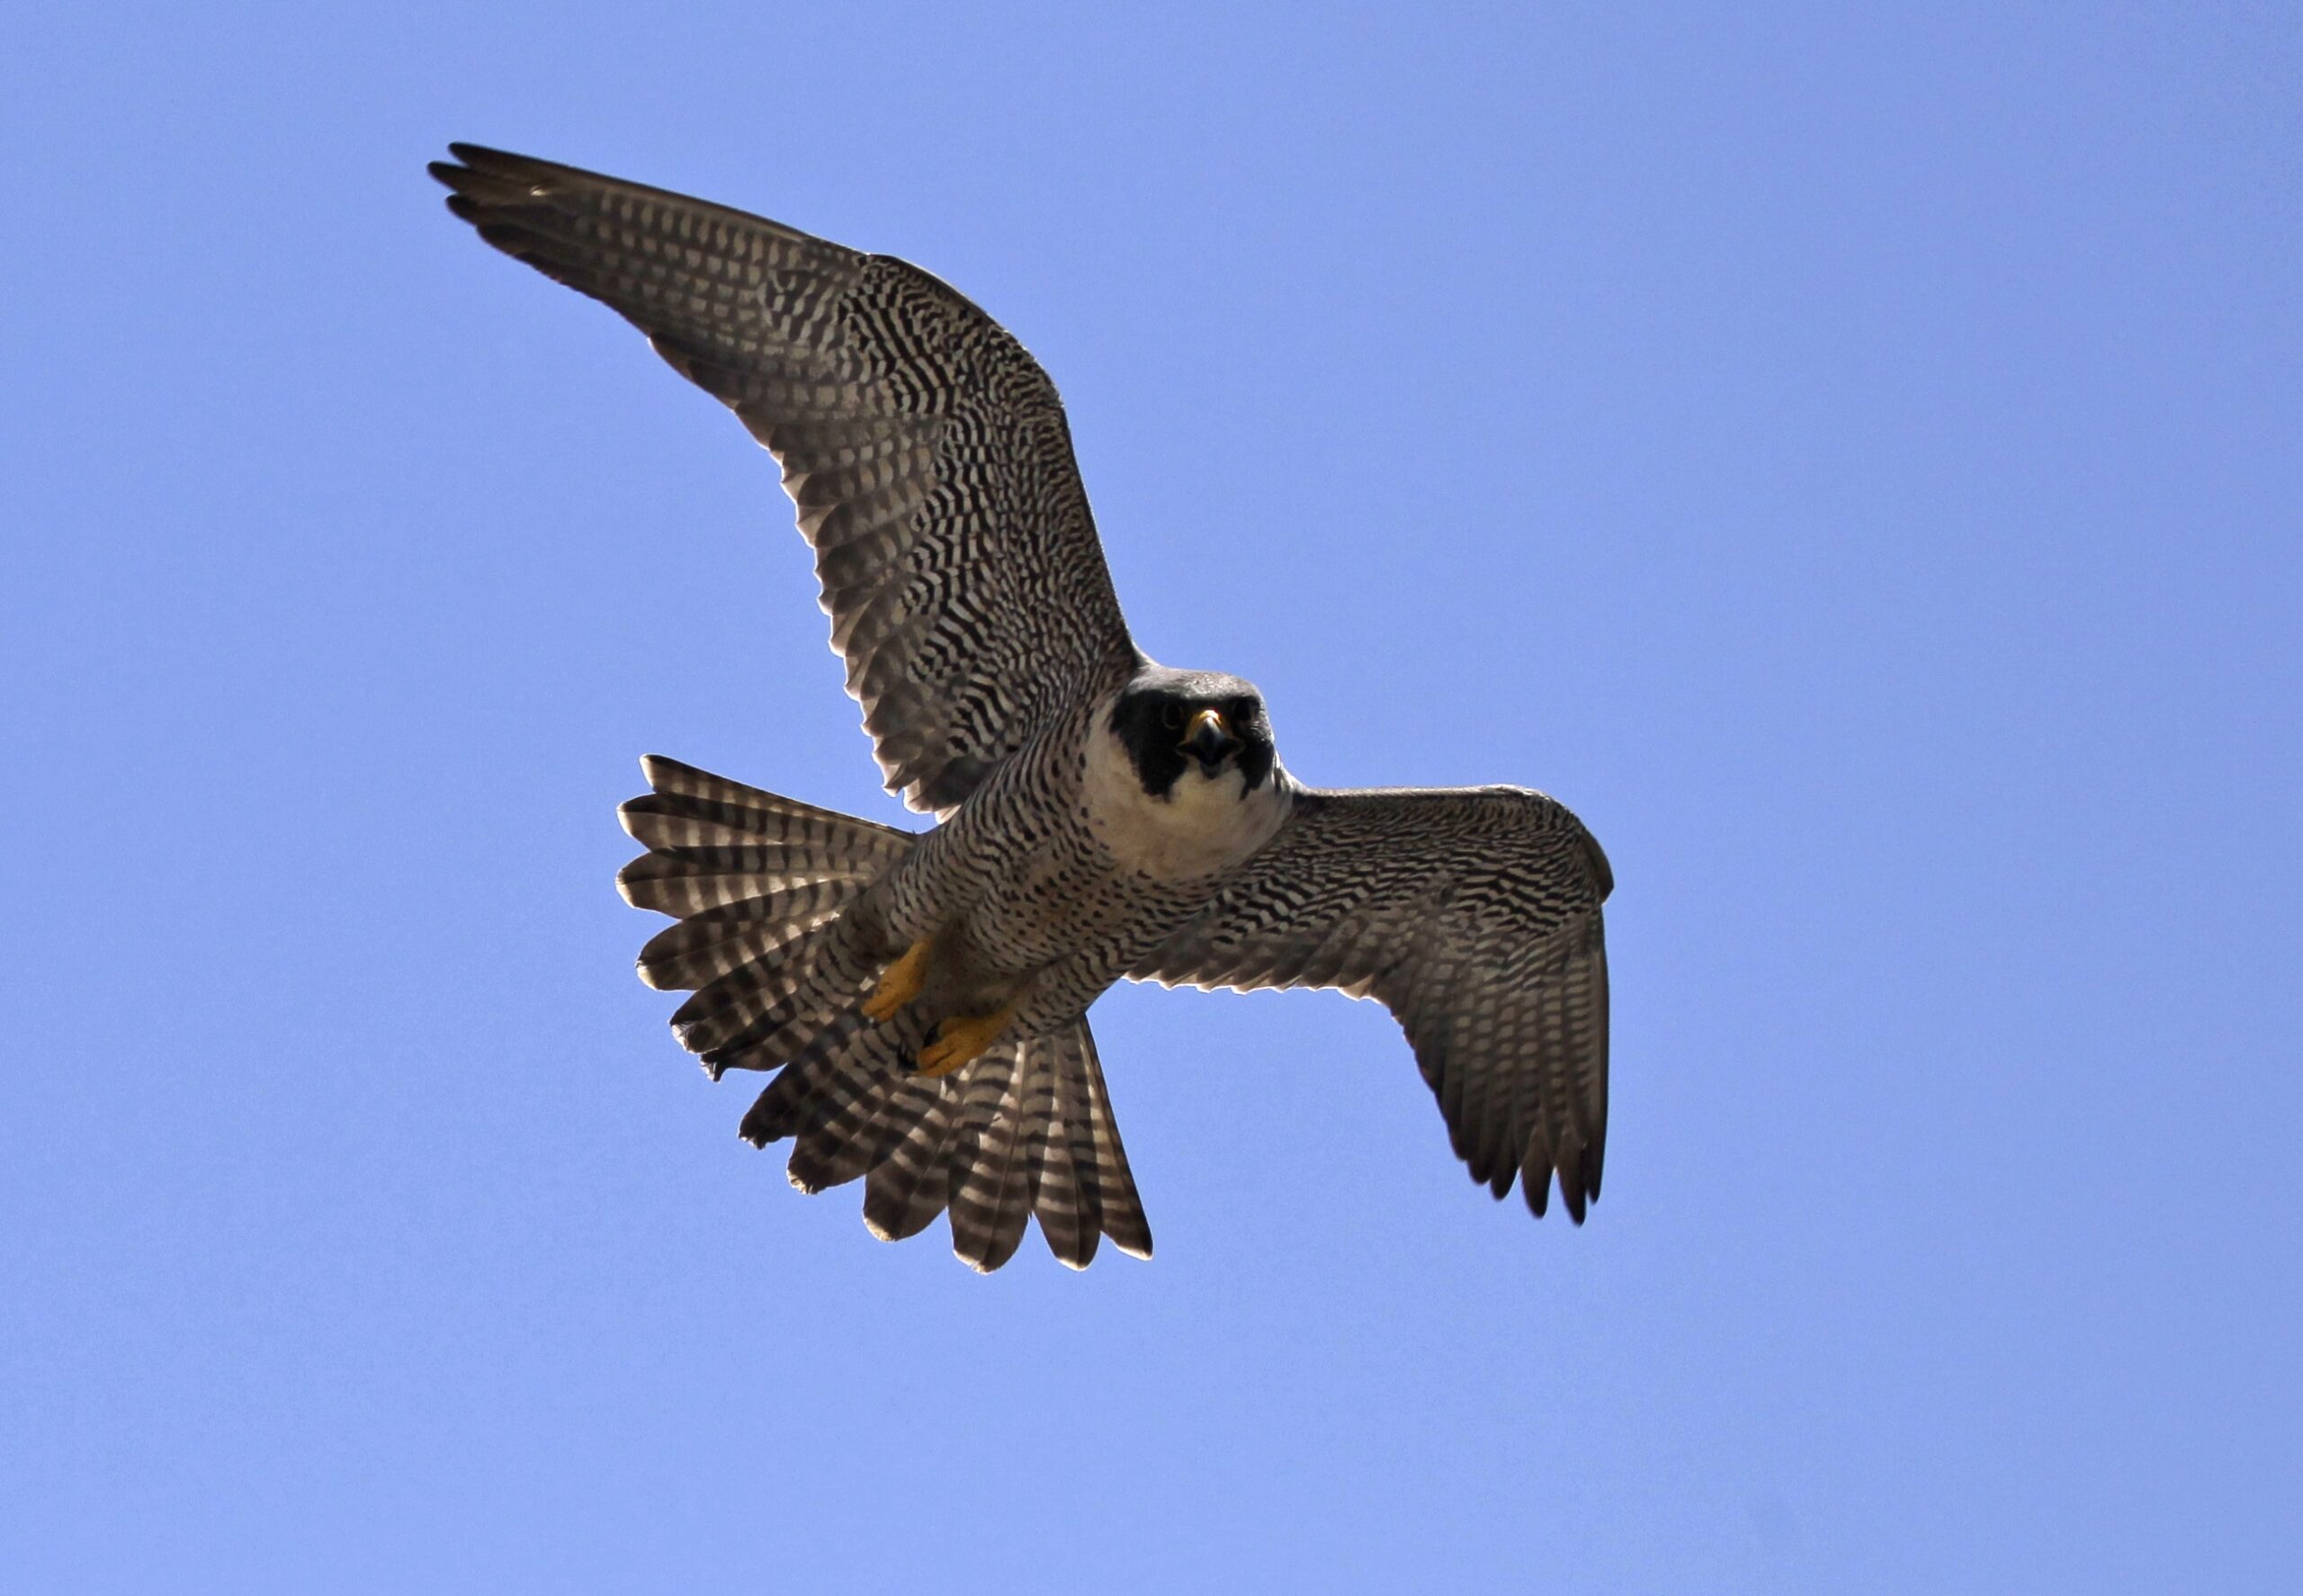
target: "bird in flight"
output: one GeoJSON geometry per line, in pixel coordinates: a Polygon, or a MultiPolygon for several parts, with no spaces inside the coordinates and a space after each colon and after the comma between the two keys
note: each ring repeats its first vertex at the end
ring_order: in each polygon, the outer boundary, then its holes
{"type": "Polygon", "coordinates": [[[790,1139],[789,1179],[807,1193],[862,1178],[865,1224],[883,1240],[915,1235],[946,1211],[956,1255],[986,1272],[1012,1258],[1033,1215],[1057,1260],[1084,1269],[1103,1238],[1141,1257],[1152,1247],[1085,1013],[1120,978],[1214,988],[1326,987],[1379,1000],[1397,1018],[1472,1178],[1544,1215],[1553,1188],[1578,1224],[1600,1192],[1607,1115],[1608,994],[1601,911],[1612,878],[1600,845],[1563,804],[1523,788],[1326,790],[1302,785],[1279,760],[1263,697],[1237,676],[1161,667],[1137,647],[1118,606],[1054,386],[1023,345],[976,306],[927,272],[720,205],[526,157],[459,143],[429,169],[486,243],[623,315],[675,369],[729,407],[776,460],[816,563],[832,638],[888,787],[937,823],[917,834],[796,802],[658,756],[642,760],[650,793],[621,806],[621,821],[645,849],[618,877],[629,902],[674,918],[640,953],[639,973],[654,988],[691,991],[671,1024],[716,1080],[729,1069],[775,1071],[740,1125],[756,1146],[790,1139]]]}

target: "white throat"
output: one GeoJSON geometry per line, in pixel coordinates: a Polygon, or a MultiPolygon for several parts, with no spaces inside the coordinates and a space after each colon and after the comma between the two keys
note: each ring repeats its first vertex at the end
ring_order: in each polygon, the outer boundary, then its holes
{"type": "Polygon", "coordinates": [[[1257,852],[1276,833],[1292,808],[1293,798],[1285,775],[1276,763],[1270,776],[1252,793],[1246,792],[1243,774],[1230,766],[1211,778],[1196,763],[1188,764],[1167,794],[1157,797],[1146,793],[1126,749],[1108,726],[1108,704],[1097,709],[1088,740],[1082,793],[1084,815],[1090,831],[1127,871],[1160,881],[1187,879],[1235,867],[1257,852]]]}

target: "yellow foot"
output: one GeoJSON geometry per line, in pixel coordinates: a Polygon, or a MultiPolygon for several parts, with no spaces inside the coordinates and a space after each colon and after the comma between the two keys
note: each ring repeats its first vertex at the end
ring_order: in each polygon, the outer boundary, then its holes
{"type": "Polygon", "coordinates": [[[919,1051],[917,1073],[925,1079],[944,1076],[972,1061],[997,1041],[1013,1018],[1015,1010],[1012,1004],[986,1016],[949,1018],[939,1026],[935,1041],[919,1051]]]}
{"type": "Polygon", "coordinates": [[[886,969],[873,993],[862,1006],[862,1012],[874,1022],[885,1022],[919,995],[924,983],[930,945],[928,938],[920,939],[886,969]]]}

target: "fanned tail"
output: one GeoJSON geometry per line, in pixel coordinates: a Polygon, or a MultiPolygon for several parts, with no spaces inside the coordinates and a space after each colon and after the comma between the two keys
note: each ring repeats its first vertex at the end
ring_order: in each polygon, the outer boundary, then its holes
{"type": "Polygon", "coordinates": [[[672,1018],[676,1032],[716,1079],[729,1068],[771,1070],[812,1054],[847,1034],[841,1025],[878,971],[855,937],[842,935],[844,911],[874,879],[901,861],[915,839],[909,833],[768,794],[659,756],[641,761],[652,793],[622,805],[618,815],[628,832],[650,850],[619,873],[618,886],[630,903],[676,917],[677,923],[649,940],[638,960],[641,979],[660,989],[694,991],[672,1018]]]}
{"type": "Polygon", "coordinates": [[[1148,1258],[1152,1242],[1117,1133],[1092,1037],[1084,1019],[1047,1036],[1004,1038],[961,1070],[932,1080],[913,1072],[920,1027],[910,1011],[875,1026],[859,1012],[881,964],[842,929],[845,910],[911,847],[914,835],[764,792],[652,755],[642,763],[653,793],[621,807],[624,828],[650,849],[618,875],[626,900],[677,919],[642,948],[639,973],[653,987],[694,991],[673,1018],[677,1035],[717,1080],[728,1068],[777,1071],[743,1120],[741,1135],[759,1146],[791,1138],[790,1179],[808,1193],[866,1177],[865,1224],[883,1240],[915,1235],[948,1210],[954,1253],[985,1273],[1012,1258],[1033,1215],[1055,1257],[1071,1268],[1085,1269],[1106,1234],[1122,1250],[1148,1258]]]}
{"type": "MultiPolygon", "coordinates": [[[[979,1271],[995,1270],[1017,1251],[1028,1219],[1036,1216],[1052,1254],[1071,1269],[1086,1269],[1105,1236],[1135,1257],[1152,1256],[1152,1238],[1116,1127],[1090,1032],[1084,1018],[1050,1036],[1003,1039],[961,1070],[939,1080],[911,1079],[871,1107],[858,1144],[865,1155],[836,1173],[842,1179],[867,1173],[865,1217],[875,1234],[891,1241],[918,1233],[947,1210],[954,1253],[979,1271]]],[[[804,1143],[794,1154],[795,1172],[808,1151],[804,1143]]]]}

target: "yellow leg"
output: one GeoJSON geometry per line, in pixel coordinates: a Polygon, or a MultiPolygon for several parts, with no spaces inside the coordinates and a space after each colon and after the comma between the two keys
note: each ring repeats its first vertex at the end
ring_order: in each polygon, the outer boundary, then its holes
{"type": "Polygon", "coordinates": [[[945,1020],[939,1026],[935,1041],[919,1051],[917,1073],[925,1079],[944,1076],[971,1062],[998,1040],[1014,1018],[1015,1006],[1011,1004],[986,1016],[957,1017],[945,1020]]]}
{"type": "Polygon", "coordinates": [[[862,1012],[874,1022],[885,1022],[918,996],[924,984],[931,939],[922,938],[886,969],[870,997],[863,1004],[862,1012]]]}

